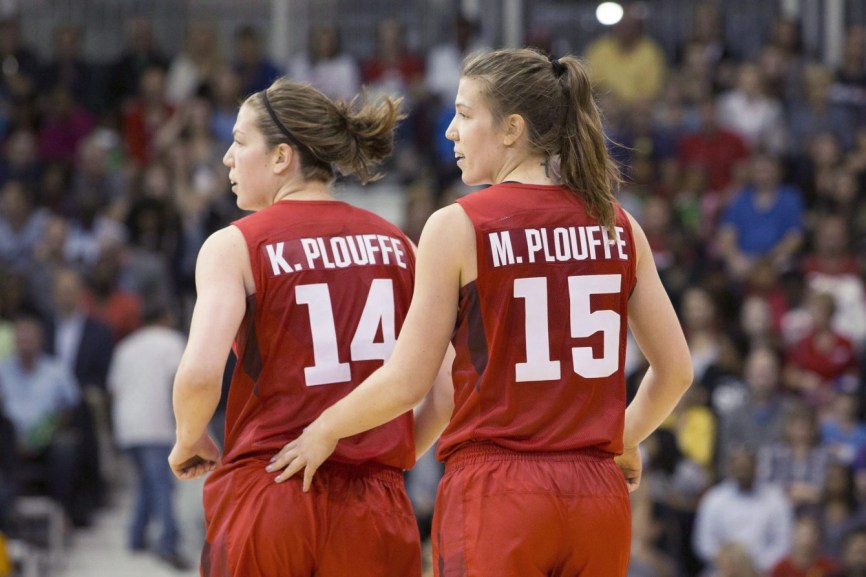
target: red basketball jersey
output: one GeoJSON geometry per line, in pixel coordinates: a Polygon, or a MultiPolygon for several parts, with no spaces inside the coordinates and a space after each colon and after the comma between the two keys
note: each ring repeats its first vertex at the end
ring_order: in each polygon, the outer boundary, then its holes
{"type": "Polygon", "coordinates": [[[527,185],[506,183],[489,187],[458,200],[475,228],[478,278],[461,289],[459,309],[453,341],[457,354],[453,367],[455,410],[439,444],[438,457],[444,460],[466,441],[489,440],[510,449],[528,451],[558,451],[594,447],[613,453],[621,452],[625,402],[624,366],[627,326],[627,302],[635,283],[635,250],[630,222],[620,207],[616,207],[616,238],[609,240],[607,230],[587,214],[583,202],[564,187],[527,185]]]}
{"type": "MultiPolygon", "coordinates": [[[[284,201],[235,222],[247,241],[256,293],[248,298],[246,314],[233,346],[238,358],[228,396],[224,463],[250,457],[270,457],[295,437],[325,409],[349,393],[389,357],[409,307],[414,281],[414,255],[410,242],[396,226],[371,213],[339,201],[284,201]]],[[[411,411],[382,426],[339,442],[331,460],[352,464],[374,462],[405,469],[415,464],[411,411]]]]}

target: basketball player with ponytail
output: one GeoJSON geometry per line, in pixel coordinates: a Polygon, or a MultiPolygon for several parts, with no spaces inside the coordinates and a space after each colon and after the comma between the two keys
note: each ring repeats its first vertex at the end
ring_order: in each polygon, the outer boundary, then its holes
{"type": "Polygon", "coordinates": [[[614,199],[619,173],[607,153],[600,116],[584,66],[574,57],[550,58],[529,49],[505,49],[473,56],[465,62],[452,121],[447,131],[466,185],[490,184],[430,216],[419,242],[415,291],[410,309],[392,357],[365,382],[315,420],[300,437],[283,448],[269,468],[279,472],[278,483],[303,470],[305,487],[340,439],[385,422],[419,402],[431,387],[450,340],[457,352],[453,363],[454,407],[436,452],[445,465],[433,521],[434,566],[438,577],[625,577],[630,547],[629,491],[638,487],[641,471],[639,444],[667,417],[692,380],[692,369],[684,335],[655,268],[648,242],[639,225],[614,199]],[[632,403],[626,408],[624,368],[626,333],[630,327],[650,366],[632,403]]]}
{"type": "MultiPolygon", "coordinates": [[[[202,247],[196,265],[197,296],[187,346],[175,379],[174,400],[178,437],[168,462],[179,479],[187,479],[211,473],[204,486],[206,540],[200,565],[203,577],[306,577],[329,575],[421,577],[421,555],[418,530],[403,482],[403,472],[415,463],[411,407],[376,427],[342,441],[320,471],[314,491],[303,492],[301,479],[278,485],[265,470],[272,456],[307,427],[322,411],[349,392],[388,358],[408,310],[416,270],[412,244],[395,226],[373,214],[334,199],[331,187],[337,172],[368,182],[376,177],[375,167],[391,153],[399,103],[388,98],[355,106],[334,102],[308,85],[278,79],[266,90],[252,95],[243,102],[233,131],[234,140],[223,158],[239,208],[255,212],[214,233],[202,247]],[[224,452],[222,456],[206,429],[219,400],[221,377],[232,344],[238,359],[228,395],[224,452]]],[[[415,424],[429,447],[444,426],[440,416],[432,422],[421,412],[415,424]]]]}

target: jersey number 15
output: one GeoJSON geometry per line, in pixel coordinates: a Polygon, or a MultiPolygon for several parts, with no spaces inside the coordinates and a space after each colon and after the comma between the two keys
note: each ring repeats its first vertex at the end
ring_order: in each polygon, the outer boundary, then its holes
{"type": "MultiPolygon", "coordinates": [[[[621,328],[620,314],[612,310],[591,310],[590,302],[592,294],[615,294],[621,291],[621,275],[617,274],[570,276],[568,280],[571,336],[575,338],[589,337],[600,331],[603,333],[603,353],[601,358],[595,358],[591,347],[575,347],[571,348],[574,373],[585,378],[600,378],[612,375],[619,367],[619,344],[621,328]]],[[[514,279],[513,297],[525,299],[525,324],[526,362],[515,363],[516,382],[560,380],[561,376],[561,361],[551,359],[548,308],[548,280],[545,276],[514,279]]]]}

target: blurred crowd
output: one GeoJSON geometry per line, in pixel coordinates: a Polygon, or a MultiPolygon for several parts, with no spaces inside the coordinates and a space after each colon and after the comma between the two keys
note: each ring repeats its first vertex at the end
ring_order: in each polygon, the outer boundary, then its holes
{"type": "MultiPolygon", "coordinates": [[[[804,48],[798,21],[781,18],[774,22],[758,54],[739,55],[724,32],[724,15],[713,2],[695,5],[689,33],[671,54],[645,31],[644,14],[627,6],[624,19],[582,50],[603,112],[611,149],[626,177],[618,198],[646,229],[658,268],[686,330],[695,369],[695,384],[670,420],[643,445],[646,464],[642,488],[634,497],[632,577],[866,576],[866,430],[863,377],[866,322],[866,29],[858,25],[845,29],[841,64],[829,67],[804,48]]],[[[114,60],[94,62],[82,56],[83,27],[61,24],[55,30],[50,58],[36,57],[13,18],[0,21],[0,529],[15,534],[15,499],[43,493],[60,502],[73,526],[87,526],[99,507],[111,506],[110,462],[123,451],[132,459],[145,486],[165,486],[160,451],[173,440],[169,389],[194,296],[193,273],[197,252],[207,235],[242,215],[235,206],[223,160],[240,100],[283,74],[311,83],[333,97],[399,95],[406,115],[383,181],[403,191],[406,209],[402,226],[415,239],[430,213],[465,192],[444,129],[450,121],[463,55],[483,48],[475,22],[458,16],[448,37],[419,54],[406,47],[406,28],[397,20],[380,21],[372,55],[349,54],[341,46],[339,25],[320,25],[310,29],[307,49],[281,63],[270,59],[262,30],[240,25],[226,42],[208,22],[190,22],[181,53],[163,53],[146,19],[130,21],[127,44],[114,60]]],[[[170,491],[152,490],[136,511],[135,523],[146,525],[149,506],[167,527],[159,551],[171,563],[179,535],[172,527],[170,491]]],[[[425,460],[408,476],[422,531],[427,530],[439,466],[425,460]]],[[[627,358],[630,394],[647,366],[631,346],[627,358]]],[[[548,51],[556,38],[528,34],[526,42],[548,51]]],[[[145,548],[133,529],[130,548],[145,548]]]]}

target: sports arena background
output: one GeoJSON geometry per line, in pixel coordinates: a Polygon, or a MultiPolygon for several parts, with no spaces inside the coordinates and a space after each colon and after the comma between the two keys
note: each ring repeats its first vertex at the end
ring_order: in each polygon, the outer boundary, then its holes
{"type": "MultiPolygon", "coordinates": [[[[239,99],[281,74],[312,82],[334,96],[385,92],[403,95],[407,113],[386,178],[364,189],[348,179],[339,183],[340,196],[392,219],[416,239],[429,213],[466,192],[442,132],[448,120],[462,53],[477,49],[528,44],[558,55],[576,53],[590,66],[610,141],[627,181],[617,196],[646,229],[658,267],[686,329],[696,373],[695,385],[667,424],[644,444],[645,471],[642,489],[633,496],[634,530],[631,577],[866,576],[866,433],[863,376],[866,330],[866,4],[861,0],[651,0],[624,4],[623,20],[604,24],[617,7],[577,0],[0,0],[0,380],[23,346],[12,337],[16,319],[31,314],[51,328],[77,310],[108,331],[107,346],[80,342],[74,354],[61,355],[82,391],[80,407],[45,405],[48,424],[69,413],[72,421],[23,434],[14,428],[12,389],[0,385],[0,574],[5,576],[4,550],[16,575],[187,575],[201,543],[200,483],[179,485],[174,503],[181,534],[175,558],[129,552],[125,539],[135,483],[126,456],[117,446],[125,424],[113,416],[108,374],[114,346],[139,329],[153,310],[170,310],[183,335],[194,298],[192,275],[196,253],[206,235],[238,217],[221,163],[239,99]],[[67,488],[51,482],[58,473],[74,480],[67,488]]],[[[428,457],[406,476],[423,534],[427,528],[440,466],[428,457]]],[[[632,395],[646,365],[630,347],[628,388],[632,395]]],[[[44,349],[56,352],[47,328],[44,349]]]]}

